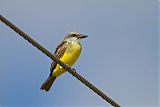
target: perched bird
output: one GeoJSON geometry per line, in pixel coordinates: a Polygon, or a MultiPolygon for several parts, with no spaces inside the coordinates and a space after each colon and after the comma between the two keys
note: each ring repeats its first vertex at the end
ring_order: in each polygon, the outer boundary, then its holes
{"type": "MultiPolygon", "coordinates": [[[[88,37],[88,36],[75,32],[71,32],[67,34],[64,39],[57,47],[54,53],[54,55],[64,63],[68,65],[68,66],[72,66],[76,61],[79,57],[81,52],[82,47],[80,43],[80,40],[84,38],[88,37]]],[[[54,61],[51,63],[50,70],[50,74],[48,78],[42,85],[40,89],[42,90],[49,91],[53,83],[57,77],[58,77],[65,72],[65,69],[63,68],[58,64],[54,61]]]]}

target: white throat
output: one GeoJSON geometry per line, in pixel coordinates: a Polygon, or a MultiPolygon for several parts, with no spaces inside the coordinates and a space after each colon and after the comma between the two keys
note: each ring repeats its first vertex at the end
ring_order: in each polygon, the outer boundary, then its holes
{"type": "Polygon", "coordinates": [[[81,41],[75,37],[71,37],[73,38],[68,38],[64,40],[70,43],[79,43],[81,41]]]}

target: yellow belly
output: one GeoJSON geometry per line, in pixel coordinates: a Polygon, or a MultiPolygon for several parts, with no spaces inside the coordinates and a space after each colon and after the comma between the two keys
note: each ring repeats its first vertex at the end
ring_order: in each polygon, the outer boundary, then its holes
{"type": "MultiPolygon", "coordinates": [[[[60,59],[60,60],[69,66],[72,66],[76,61],[79,57],[81,52],[81,45],[79,44],[70,44],[72,45],[68,46],[65,52],[61,58],[60,59]]],[[[56,67],[54,70],[52,75],[57,77],[64,73],[65,71],[58,63],[56,67]]]]}

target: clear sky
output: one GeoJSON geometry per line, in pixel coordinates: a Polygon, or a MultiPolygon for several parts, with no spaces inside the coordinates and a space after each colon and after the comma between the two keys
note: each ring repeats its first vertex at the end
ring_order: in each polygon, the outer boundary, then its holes
{"type": "MultiPolygon", "coordinates": [[[[83,50],[79,59],[74,66],[79,74],[80,74],[113,99],[123,106],[158,106],[159,85],[158,56],[158,1],[154,0],[0,0],[0,13],[49,50],[53,52],[58,43],[62,41],[65,34],[71,31],[80,32],[89,36],[88,38],[82,41],[83,50]]],[[[20,37],[12,30],[2,23],[0,23],[0,107],[9,106],[55,106],[53,107],[62,106],[111,106],[76,79],[68,73],[66,73],[57,79],[49,92],[47,93],[40,90],[40,86],[48,76],[51,60],[20,37]]]]}

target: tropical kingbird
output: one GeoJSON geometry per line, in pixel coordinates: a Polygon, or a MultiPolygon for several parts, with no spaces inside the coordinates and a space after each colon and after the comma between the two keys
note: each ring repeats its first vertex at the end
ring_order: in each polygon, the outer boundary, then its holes
{"type": "MultiPolygon", "coordinates": [[[[54,55],[64,63],[68,65],[68,66],[72,66],[76,61],[80,55],[82,47],[81,48],[80,40],[83,38],[89,37],[88,36],[75,32],[71,32],[67,34],[64,39],[57,47],[54,53],[54,55]]],[[[49,91],[49,90],[51,87],[56,78],[58,77],[66,71],[64,68],[63,68],[58,64],[54,61],[51,63],[50,70],[50,74],[48,78],[42,85],[40,89],[42,90],[49,91]]]]}

